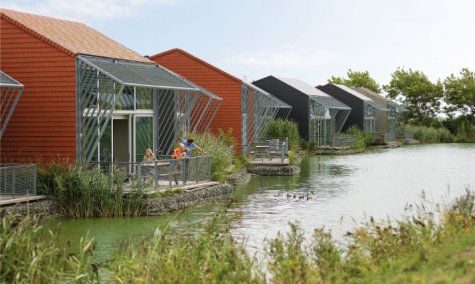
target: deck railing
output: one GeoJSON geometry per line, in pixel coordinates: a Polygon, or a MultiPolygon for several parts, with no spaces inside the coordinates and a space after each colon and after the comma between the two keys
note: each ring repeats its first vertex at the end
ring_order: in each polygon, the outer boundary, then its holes
{"type": "Polygon", "coordinates": [[[248,153],[251,157],[253,161],[262,161],[260,162],[268,161],[273,162],[271,161],[276,161],[280,160],[281,163],[284,163],[285,159],[286,159],[289,148],[288,142],[288,138],[273,138],[267,139],[261,141],[257,141],[250,144],[248,153]]]}
{"type": "Polygon", "coordinates": [[[0,164],[0,195],[10,196],[13,198],[20,196],[25,196],[36,195],[36,178],[37,170],[36,165],[32,164],[0,164]]]}
{"type": "Polygon", "coordinates": [[[355,143],[356,139],[355,136],[351,135],[338,135],[333,138],[333,147],[348,147],[355,143]]]}
{"type": "Polygon", "coordinates": [[[172,159],[171,156],[159,156],[157,161],[136,162],[92,163],[88,165],[100,167],[103,171],[113,173],[116,171],[121,171],[126,174],[128,182],[132,184],[137,182],[146,183],[147,187],[152,187],[153,189],[168,188],[179,186],[197,184],[211,181],[211,163],[210,156],[196,156],[180,159],[172,159]]]}

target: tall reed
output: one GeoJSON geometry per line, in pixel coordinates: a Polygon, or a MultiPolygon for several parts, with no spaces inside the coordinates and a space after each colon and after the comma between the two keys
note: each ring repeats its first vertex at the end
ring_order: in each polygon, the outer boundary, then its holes
{"type": "MultiPolygon", "coordinates": [[[[126,173],[120,170],[116,170],[111,173],[106,173],[97,168],[88,169],[77,166],[71,166],[63,171],[58,171],[56,165],[50,168],[57,175],[53,175],[52,180],[44,178],[40,179],[45,181],[39,185],[48,193],[50,198],[54,201],[59,213],[69,217],[103,217],[126,216],[137,216],[144,213],[148,204],[148,196],[142,193],[143,184],[136,183],[131,185],[131,190],[124,193],[124,182],[126,179],[126,173]]],[[[42,171],[49,173],[47,169],[42,171]]]]}
{"type": "Polygon", "coordinates": [[[38,224],[39,220],[37,217],[20,218],[10,215],[1,217],[0,236],[0,283],[51,283],[68,282],[89,283],[100,280],[98,271],[93,269],[90,262],[90,257],[92,253],[94,245],[94,241],[89,238],[82,238],[78,249],[78,253],[72,253],[69,247],[58,247],[58,231],[46,231],[38,224]],[[45,238],[45,233],[50,238],[45,238]]]}
{"type": "Polygon", "coordinates": [[[128,241],[124,242],[115,250],[113,258],[108,267],[114,273],[113,280],[122,283],[263,283],[263,277],[256,269],[255,264],[251,258],[247,256],[242,246],[236,245],[227,230],[227,226],[220,224],[221,218],[215,216],[206,227],[204,231],[197,236],[178,237],[169,235],[166,229],[156,231],[154,235],[148,238],[132,242],[128,241]]]}

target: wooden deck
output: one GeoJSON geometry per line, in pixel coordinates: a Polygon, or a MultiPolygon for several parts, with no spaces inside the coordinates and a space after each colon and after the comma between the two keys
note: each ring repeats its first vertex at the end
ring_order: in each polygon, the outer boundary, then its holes
{"type": "Polygon", "coordinates": [[[17,196],[13,197],[10,195],[0,195],[0,206],[13,205],[11,204],[24,203],[34,201],[42,200],[48,198],[45,196],[41,195],[21,196],[17,196]]]}

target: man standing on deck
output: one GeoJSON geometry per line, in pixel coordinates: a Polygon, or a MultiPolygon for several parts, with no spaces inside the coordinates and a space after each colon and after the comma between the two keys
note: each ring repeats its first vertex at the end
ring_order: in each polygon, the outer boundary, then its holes
{"type": "MultiPolygon", "coordinates": [[[[201,152],[206,153],[202,148],[194,143],[194,139],[192,138],[187,138],[189,139],[184,139],[180,142],[189,150],[186,153],[187,156],[190,157],[192,152],[195,148],[201,152]]],[[[185,173],[184,182],[186,183],[188,179],[189,171],[189,161],[187,158],[185,161],[184,159],[185,173]]]]}

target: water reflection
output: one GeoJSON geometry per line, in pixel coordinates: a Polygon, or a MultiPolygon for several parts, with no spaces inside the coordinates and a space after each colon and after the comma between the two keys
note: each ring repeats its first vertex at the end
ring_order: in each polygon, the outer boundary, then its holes
{"type": "Polygon", "coordinates": [[[288,231],[288,222],[299,222],[309,234],[315,228],[324,226],[330,229],[339,237],[369,216],[373,216],[378,219],[391,218],[400,218],[407,204],[420,202],[422,190],[426,193],[428,199],[440,202],[462,194],[467,187],[475,190],[475,145],[451,144],[442,145],[426,145],[374,151],[362,154],[347,156],[314,156],[303,160],[300,176],[296,178],[277,177],[263,178],[256,177],[242,190],[247,196],[238,207],[241,212],[241,219],[233,224],[233,233],[239,237],[245,237],[249,246],[259,248],[262,244],[262,240],[276,235],[278,231],[288,231]],[[303,193],[310,193],[311,198],[297,198],[303,193]],[[251,188],[257,188],[254,192],[251,188]]]}
{"type": "MultiPolygon", "coordinates": [[[[401,217],[408,204],[420,201],[420,193],[424,190],[428,198],[438,202],[463,194],[466,188],[475,189],[475,144],[441,144],[405,147],[396,149],[380,150],[349,156],[311,156],[302,161],[300,175],[292,177],[253,177],[248,185],[235,188],[236,200],[228,211],[233,220],[232,225],[232,233],[238,239],[244,239],[251,251],[261,249],[265,238],[274,238],[279,231],[289,231],[288,222],[299,222],[309,235],[314,228],[325,227],[331,229],[337,238],[342,236],[356,224],[371,215],[378,219],[401,217]]],[[[157,227],[166,228],[175,234],[188,234],[201,230],[204,224],[213,213],[220,210],[227,205],[223,202],[187,210],[179,214],[151,217],[69,220],[63,220],[61,237],[65,240],[77,240],[88,231],[98,241],[97,250],[94,257],[99,261],[106,260],[115,241],[152,234],[157,227]]],[[[46,225],[54,227],[57,221],[53,221],[46,225]]]]}

